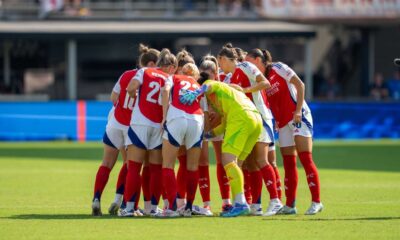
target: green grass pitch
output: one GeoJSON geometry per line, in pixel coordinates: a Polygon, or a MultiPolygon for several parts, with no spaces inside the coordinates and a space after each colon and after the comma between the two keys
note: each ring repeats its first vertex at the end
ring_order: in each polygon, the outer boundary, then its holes
{"type": "MultiPolygon", "coordinates": [[[[92,217],[90,208],[95,174],[102,158],[102,143],[43,142],[39,143],[0,143],[0,239],[181,239],[316,239],[400,239],[400,141],[361,141],[327,142],[319,141],[315,142],[314,158],[320,171],[322,200],[326,208],[321,214],[314,216],[303,216],[310,203],[310,196],[305,179],[304,171],[299,167],[299,183],[297,205],[299,212],[298,216],[250,217],[241,217],[228,219],[216,217],[207,218],[201,217],[169,219],[136,218],[122,219],[105,215],[99,218],[92,217]]],[[[107,209],[114,196],[115,184],[121,162],[119,161],[110,175],[110,179],[102,198],[103,213],[107,213],[107,209]]],[[[221,203],[214,166],[210,167],[212,207],[214,211],[219,211],[221,203]]],[[[263,208],[267,203],[267,193],[263,188],[263,208]]],[[[196,201],[199,205],[201,197],[198,193],[196,201]]],[[[277,163],[282,166],[280,155],[277,163]]],[[[282,167],[280,172],[283,177],[282,167]]]]}

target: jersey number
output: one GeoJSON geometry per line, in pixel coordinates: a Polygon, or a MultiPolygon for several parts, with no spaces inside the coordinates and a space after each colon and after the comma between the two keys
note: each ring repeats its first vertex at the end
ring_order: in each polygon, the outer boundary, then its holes
{"type": "Polygon", "coordinates": [[[148,94],[146,98],[147,101],[155,104],[158,103],[160,105],[162,105],[162,101],[161,94],[159,94],[158,99],[154,99],[153,97],[158,93],[159,93],[160,89],[160,84],[157,82],[150,82],[149,87],[153,89],[148,93],[148,94]]]}
{"type": "Polygon", "coordinates": [[[198,89],[199,88],[197,84],[191,84],[190,82],[186,81],[181,81],[180,84],[182,87],[180,91],[179,90],[179,95],[183,95],[185,91],[189,89],[191,87],[195,89],[198,89]]]}
{"type": "Polygon", "coordinates": [[[134,99],[133,99],[128,95],[130,94],[126,94],[124,102],[123,108],[132,110],[133,109],[134,99]]]}

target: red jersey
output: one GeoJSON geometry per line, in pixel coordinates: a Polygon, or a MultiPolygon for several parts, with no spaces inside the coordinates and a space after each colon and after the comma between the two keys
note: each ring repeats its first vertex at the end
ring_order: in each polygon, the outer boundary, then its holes
{"type": "Polygon", "coordinates": [[[139,81],[140,85],[138,94],[133,110],[132,115],[131,124],[151,126],[159,128],[162,120],[162,107],[161,90],[164,86],[168,76],[167,74],[155,68],[141,68],[136,74],[133,79],[139,81]]]}
{"type": "MultiPolygon", "coordinates": [[[[242,87],[242,88],[246,88],[257,84],[256,77],[262,74],[256,66],[249,62],[244,61],[238,64],[235,70],[230,79],[230,84],[236,84],[242,87]]],[[[253,102],[257,108],[264,120],[268,120],[272,119],[272,115],[269,109],[269,105],[265,91],[257,91],[250,93],[246,93],[246,96],[250,98],[253,102]]]]}
{"type": "Polygon", "coordinates": [[[185,105],[180,102],[179,98],[182,94],[182,90],[195,90],[201,87],[196,80],[189,76],[181,75],[174,75],[169,78],[167,82],[171,87],[171,103],[167,115],[167,121],[173,119],[182,117],[184,118],[197,120],[202,121],[203,119],[203,112],[202,108],[206,110],[206,106],[205,99],[201,98],[195,101],[194,101],[192,105],[185,105]]]}
{"type": "Polygon", "coordinates": [[[127,126],[129,126],[131,119],[133,106],[134,104],[134,99],[133,99],[128,95],[126,90],[128,85],[133,77],[135,76],[138,70],[136,69],[134,70],[129,70],[124,72],[120,77],[113,89],[113,91],[119,94],[119,97],[117,102],[115,106],[114,115],[115,119],[121,124],[127,126]]]}
{"type": "MultiPolygon", "coordinates": [[[[297,92],[294,86],[290,83],[290,79],[297,74],[285,64],[280,62],[276,62],[278,63],[273,63],[272,68],[267,77],[271,84],[271,88],[266,91],[271,110],[275,119],[278,124],[279,128],[281,128],[288,124],[293,118],[293,114],[296,109],[297,101],[296,103],[297,96],[297,92]]],[[[303,104],[303,112],[307,113],[311,111],[305,101],[303,104]]]]}

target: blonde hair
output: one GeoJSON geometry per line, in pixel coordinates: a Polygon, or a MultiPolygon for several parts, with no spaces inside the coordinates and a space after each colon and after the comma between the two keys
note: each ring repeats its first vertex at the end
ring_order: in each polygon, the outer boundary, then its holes
{"type": "Polygon", "coordinates": [[[185,50],[187,49],[183,49],[179,52],[178,52],[176,56],[178,64],[178,67],[182,67],[186,64],[188,63],[192,63],[195,64],[195,62],[193,58],[192,54],[187,51],[185,50]]]}
{"type": "Polygon", "coordinates": [[[169,49],[165,48],[163,48],[158,58],[157,63],[156,65],[159,67],[163,67],[170,66],[172,65],[176,67],[178,63],[176,58],[174,54],[171,53],[169,49]]]}
{"type": "Polygon", "coordinates": [[[157,50],[153,48],[149,48],[149,47],[141,43],[139,45],[139,52],[140,54],[139,59],[138,61],[140,66],[143,67],[147,66],[149,62],[153,62],[156,63],[160,54],[161,53],[157,50]]]}
{"type": "Polygon", "coordinates": [[[204,55],[203,59],[202,63],[201,63],[199,68],[201,72],[207,71],[211,71],[212,73],[216,73],[216,77],[218,81],[219,80],[218,71],[219,69],[218,62],[215,56],[209,54],[205,56],[204,55]]]}
{"type": "Polygon", "coordinates": [[[191,76],[196,80],[200,77],[200,73],[198,68],[197,67],[194,63],[186,63],[182,68],[182,72],[184,75],[191,76]]]}

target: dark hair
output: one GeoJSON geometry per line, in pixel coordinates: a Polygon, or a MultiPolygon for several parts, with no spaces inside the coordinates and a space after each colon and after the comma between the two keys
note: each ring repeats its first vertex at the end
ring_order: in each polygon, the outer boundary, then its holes
{"type": "Polygon", "coordinates": [[[199,79],[197,81],[201,86],[205,81],[209,79],[209,74],[205,72],[201,72],[200,75],[199,79]]]}
{"type": "Polygon", "coordinates": [[[265,75],[269,75],[268,74],[272,67],[272,57],[269,51],[264,49],[255,48],[250,51],[249,51],[247,55],[253,58],[257,58],[257,57],[261,58],[262,62],[264,65],[266,69],[265,71],[265,75]]]}
{"type": "Polygon", "coordinates": [[[178,52],[176,56],[178,64],[178,67],[182,67],[188,63],[192,63],[195,64],[195,62],[193,58],[192,54],[191,54],[187,51],[184,49],[183,49],[179,52],[178,52]]]}
{"type": "Polygon", "coordinates": [[[170,66],[172,65],[177,66],[178,63],[176,58],[174,54],[171,53],[169,49],[165,48],[161,50],[161,52],[157,61],[157,66],[159,67],[170,66]]]}
{"type": "Polygon", "coordinates": [[[218,56],[224,56],[228,58],[233,60],[237,60],[238,59],[238,55],[236,50],[231,43],[226,43],[228,44],[225,44],[218,54],[218,56]]]}
{"type": "Polygon", "coordinates": [[[139,59],[138,61],[141,67],[143,67],[147,66],[149,62],[153,62],[156,63],[158,59],[160,52],[157,50],[153,48],[149,48],[149,47],[141,43],[140,45],[139,43],[139,52],[140,54],[139,59]]]}
{"type": "Polygon", "coordinates": [[[246,52],[240,48],[236,47],[237,48],[234,48],[238,57],[238,59],[236,59],[240,62],[243,62],[244,61],[247,54],[247,52],[246,52]]]}

